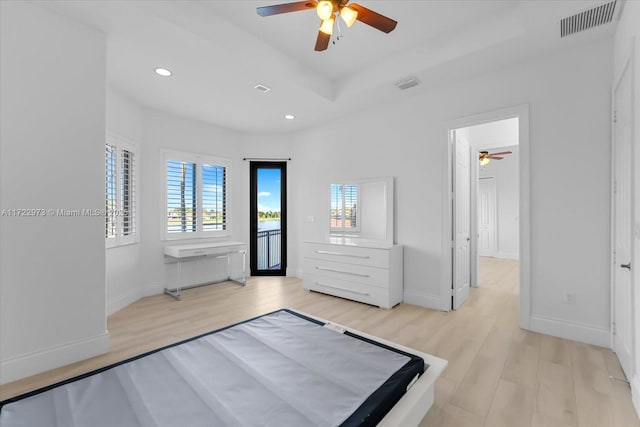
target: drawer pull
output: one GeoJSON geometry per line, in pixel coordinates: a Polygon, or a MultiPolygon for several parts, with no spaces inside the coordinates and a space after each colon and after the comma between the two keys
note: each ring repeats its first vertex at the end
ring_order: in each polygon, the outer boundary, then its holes
{"type": "Polygon", "coordinates": [[[368,278],[371,276],[367,274],[355,273],[353,272],[336,269],[329,268],[316,266],[315,268],[318,270],[346,274],[361,277],[368,278]]]}
{"type": "Polygon", "coordinates": [[[365,255],[361,255],[349,254],[329,251],[319,250],[314,251],[319,254],[332,255],[348,257],[364,259],[370,259],[370,256],[365,255]]]}
{"type": "Polygon", "coordinates": [[[360,292],[356,291],[346,288],[330,285],[322,283],[316,281],[315,284],[321,286],[330,288],[349,292],[365,296],[370,296],[370,294],[368,293],[360,292]]]}

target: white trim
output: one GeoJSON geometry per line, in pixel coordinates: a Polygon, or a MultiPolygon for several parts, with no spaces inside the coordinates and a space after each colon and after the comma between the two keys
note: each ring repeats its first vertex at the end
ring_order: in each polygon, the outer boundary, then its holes
{"type": "MultiPolygon", "coordinates": [[[[616,212],[615,208],[616,202],[614,193],[616,172],[616,144],[615,125],[613,121],[616,103],[615,93],[627,70],[630,74],[630,104],[631,130],[630,153],[631,157],[630,182],[630,190],[631,196],[630,205],[632,212],[630,213],[632,234],[630,252],[630,260],[635,260],[635,245],[633,241],[633,233],[635,222],[635,196],[636,192],[633,162],[635,158],[635,120],[635,86],[636,82],[635,75],[635,35],[631,40],[624,55],[624,64],[614,78],[611,90],[611,116],[610,120],[611,156],[611,165],[610,232],[610,323],[611,327],[609,348],[616,351],[614,330],[613,326],[616,320],[616,292],[615,279],[617,264],[614,255],[616,244],[616,212]]],[[[630,270],[631,278],[631,296],[632,302],[630,315],[632,319],[631,323],[633,330],[631,334],[632,345],[631,352],[631,369],[636,378],[638,373],[637,358],[638,344],[636,327],[638,327],[635,309],[636,305],[635,286],[635,269],[630,270]]],[[[636,405],[636,410],[640,409],[636,405]]]]}
{"type": "Polygon", "coordinates": [[[109,352],[109,334],[106,332],[90,337],[37,351],[16,356],[0,361],[0,384],[3,384],[14,381],[52,369],[67,365],[82,360],[109,352]]]}
{"type": "Polygon", "coordinates": [[[404,303],[416,305],[436,310],[443,310],[441,303],[440,297],[438,295],[434,295],[418,293],[408,292],[405,290],[403,294],[403,301],[404,303]]]}
{"type": "Polygon", "coordinates": [[[208,238],[227,238],[231,236],[231,192],[232,194],[231,178],[232,160],[207,154],[201,154],[170,149],[161,149],[160,151],[162,180],[161,184],[162,198],[162,206],[160,207],[161,223],[161,241],[167,241],[186,240],[208,238]],[[166,164],[168,160],[176,160],[192,162],[196,164],[200,174],[197,180],[198,206],[199,210],[202,211],[202,185],[201,172],[203,164],[221,166],[225,166],[225,230],[213,231],[202,231],[202,216],[198,214],[196,219],[197,223],[196,227],[197,231],[192,233],[167,233],[167,179],[166,164]]]}
{"type": "Polygon", "coordinates": [[[630,379],[631,395],[632,403],[636,411],[636,413],[640,418],[640,377],[636,373],[632,379],[630,379]]]}
{"type": "Polygon", "coordinates": [[[565,320],[544,316],[531,315],[530,320],[530,330],[536,332],[571,340],[578,341],[607,348],[609,344],[610,330],[590,325],[577,322],[569,322],[565,320]]]}
{"type": "Polygon", "coordinates": [[[131,289],[111,301],[107,301],[107,309],[106,315],[109,316],[136,301],[144,296],[142,289],[137,288],[131,289]]]}
{"type": "Polygon", "coordinates": [[[530,157],[529,104],[524,104],[453,120],[446,122],[446,127],[443,131],[443,140],[447,140],[447,150],[444,150],[444,164],[448,166],[443,169],[443,179],[444,185],[442,197],[442,246],[443,260],[441,274],[440,297],[442,309],[448,311],[445,307],[450,307],[452,271],[451,239],[452,221],[452,208],[450,200],[452,192],[452,159],[450,135],[451,130],[515,117],[519,117],[519,189],[520,199],[519,208],[520,228],[519,281],[520,293],[520,327],[530,329],[530,261],[530,157]]]}
{"type": "MultiPolygon", "coordinates": [[[[126,236],[119,235],[121,223],[119,225],[117,235],[111,238],[105,238],[105,247],[108,249],[139,243],[140,239],[139,209],[138,204],[139,194],[140,162],[141,157],[139,144],[132,140],[114,132],[108,131],[105,138],[105,144],[116,147],[118,154],[122,149],[133,153],[133,207],[134,205],[133,220],[134,227],[133,234],[126,236]]],[[[121,166],[120,157],[116,154],[116,183],[117,193],[116,200],[118,204],[118,209],[120,209],[120,170],[121,166]]]]}
{"type": "Polygon", "coordinates": [[[497,252],[495,255],[496,258],[506,259],[517,260],[519,259],[519,254],[517,253],[497,252]]]}

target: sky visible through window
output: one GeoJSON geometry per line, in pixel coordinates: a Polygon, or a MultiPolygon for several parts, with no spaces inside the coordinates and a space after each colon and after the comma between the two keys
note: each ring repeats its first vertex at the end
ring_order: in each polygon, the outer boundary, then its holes
{"type": "Polygon", "coordinates": [[[280,212],[280,199],[281,173],[280,169],[258,169],[258,211],[263,212],[280,212]]]}

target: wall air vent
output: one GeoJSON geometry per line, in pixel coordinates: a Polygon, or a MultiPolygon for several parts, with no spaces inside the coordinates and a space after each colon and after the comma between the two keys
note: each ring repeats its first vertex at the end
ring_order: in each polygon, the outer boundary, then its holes
{"type": "Polygon", "coordinates": [[[562,19],[560,22],[561,32],[561,37],[565,37],[578,32],[611,22],[613,19],[617,1],[615,0],[562,19]]]}
{"type": "Polygon", "coordinates": [[[395,86],[401,90],[405,90],[416,86],[421,83],[420,82],[416,77],[411,77],[404,80],[395,83],[395,86]]]}

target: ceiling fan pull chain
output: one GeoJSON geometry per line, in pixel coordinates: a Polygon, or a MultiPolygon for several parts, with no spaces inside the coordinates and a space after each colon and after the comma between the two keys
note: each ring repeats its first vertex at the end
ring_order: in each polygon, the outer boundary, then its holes
{"type": "Polygon", "coordinates": [[[341,28],[340,24],[340,20],[336,18],[335,21],[337,28],[337,37],[336,35],[335,40],[332,41],[333,45],[335,45],[337,40],[338,42],[342,36],[341,28]]]}

